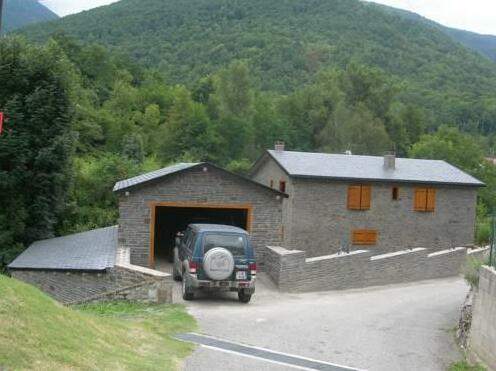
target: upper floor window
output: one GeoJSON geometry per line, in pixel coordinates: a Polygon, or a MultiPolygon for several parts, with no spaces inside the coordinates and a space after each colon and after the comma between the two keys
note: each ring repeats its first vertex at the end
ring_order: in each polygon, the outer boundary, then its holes
{"type": "Polygon", "coordinates": [[[274,181],[272,178],[270,181],[270,188],[273,188],[274,186],[274,181]]]}
{"type": "Polygon", "coordinates": [[[281,180],[279,183],[279,191],[285,193],[286,191],[286,181],[281,180]]]}
{"type": "Polygon", "coordinates": [[[392,190],[392,199],[396,201],[399,200],[399,188],[397,187],[393,187],[392,190]]]}
{"type": "Polygon", "coordinates": [[[435,210],[436,200],[436,190],[433,188],[416,188],[414,198],[414,210],[416,211],[431,212],[435,210]]]}
{"type": "Polygon", "coordinates": [[[366,210],[370,209],[371,205],[371,187],[368,185],[351,185],[348,189],[348,197],[347,201],[348,209],[355,210],[366,210]]]}

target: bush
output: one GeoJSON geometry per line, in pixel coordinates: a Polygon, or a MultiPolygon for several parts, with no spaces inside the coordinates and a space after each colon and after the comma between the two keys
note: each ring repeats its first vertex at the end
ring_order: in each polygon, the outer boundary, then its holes
{"type": "Polygon", "coordinates": [[[460,362],[455,362],[450,365],[448,371],[488,371],[483,367],[479,364],[472,365],[465,361],[458,361],[460,362]]]}
{"type": "Polygon", "coordinates": [[[489,223],[482,222],[477,224],[476,233],[476,243],[479,245],[486,245],[490,242],[491,234],[491,227],[490,223],[489,223]]]}
{"type": "Polygon", "coordinates": [[[464,276],[465,280],[473,287],[477,287],[479,282],[479,275],[480,269],[482,265],[486,265],[490,262],[488,257],[477,257],[469,256],[466,260],[462,269],[464,276]]]}

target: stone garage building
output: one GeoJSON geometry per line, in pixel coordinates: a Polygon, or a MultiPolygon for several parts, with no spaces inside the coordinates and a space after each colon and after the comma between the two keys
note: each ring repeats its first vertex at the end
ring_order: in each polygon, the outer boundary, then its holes
{"type": "Polygon", "coordinates": [[[160,268],[160,264],[170,258],[177,232],[184,231],[189,223],[211,223],[235,225],[249,231],[257,256],[257,260],[263,268],[265,245],[280,245],[282,241],[282,204],[287,195],[283,192],[235,174],[208,163],[182,163],[116,183],[114,190],[119,195],[119,246],[130,250],[132,264],[154,268],[160,268]]]}

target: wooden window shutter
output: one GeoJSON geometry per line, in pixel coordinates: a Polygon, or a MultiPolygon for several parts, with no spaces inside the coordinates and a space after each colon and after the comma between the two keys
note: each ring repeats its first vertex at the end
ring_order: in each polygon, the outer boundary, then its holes
{"type": "Polygon", "coordinates": [[[426,206],[425,210],[428,211],[433,211],[435,210],[436,198],[436,190],[431,188],[430,188],[426,190],[426,206]]]}
{"type": "Polygon", "coordinates": [[[375,245],[377,244],[378,236],[378,231],[376,230],[353,230],[352,233],[352,244],[355,245],[375,245]]]}
{"type": "Polygon", "coordinates": [[[414,205],[414,210],[417,211],[426,211],[427,199],[427,189],[425,188],[416,188],[415,190],[414,205]]]}
{"type": "Polygon", "coordinates": [[[371,187],[367,185],[362,185],[361,188],[361,203],[360,201],[361,210],[366,210],[370,209],[371,201],[371,187]]]}
{"type": "Polygon", "coordinates": [[[361,210],[361,186],[359,185],[353,185],[348,187],[348,208],[352,210],[361,210]]]}

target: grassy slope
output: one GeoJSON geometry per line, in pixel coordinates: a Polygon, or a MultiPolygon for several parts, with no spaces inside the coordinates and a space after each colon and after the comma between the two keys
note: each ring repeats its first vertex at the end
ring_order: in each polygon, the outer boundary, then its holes
{"type": "Polygon", "coordinates": [[[40,369],[44,370],[71,369],[89,370],[94,369],[120,369],[160,370],[177,368],[183,359],[193,348],[188,344],[176,341],[170,338],[170,334],[195,329],[194,321],[181,306],[171,305],[160,305],[154,306],[123,304],[94,305],[72,309],[58,304],[35,288],[0,274],[0,368],[15,369],[40,369]]]}

